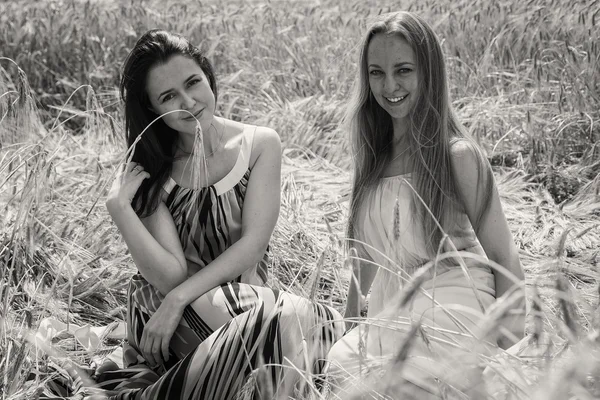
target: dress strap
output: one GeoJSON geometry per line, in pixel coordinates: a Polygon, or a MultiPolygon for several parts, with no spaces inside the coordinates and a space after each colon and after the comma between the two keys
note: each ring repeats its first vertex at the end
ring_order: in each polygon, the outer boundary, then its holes
{"type": "Polygon", "coordinates": [[[221,180],[214,185],[215,190],[217,195],[220,195],[236,186],[248,171],[251,158],[251,154],[256,126],[248,125],[244,125],[242,133],[241,146],[235,165],[229,173],[221,180]]]}
{"type": "Polygon", "coordinates": [[[240,156],[244,162],[244,170],[248,169],[250,165],[251,155],[255,133],[258,126],[248,125],[244,125],[243,135],[240,156]]]}
{"type": "Polygon", "coordinates": [[[167,180],[163,185],[163,190],[168,194],[166,195],[170,195],[171,192],[176,185],[176,182],[170,175],[167,180]]]}

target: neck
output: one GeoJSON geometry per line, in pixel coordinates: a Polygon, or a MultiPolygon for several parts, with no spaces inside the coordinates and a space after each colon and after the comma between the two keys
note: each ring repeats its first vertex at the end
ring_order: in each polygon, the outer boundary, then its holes
{"type": "Polygon", "coordinates": [[[408,126],[409,122],[407,117],[402,119],[393,119],[393,140],[394,156],[405,150],[409,144],[408,135],[408,126]]]}
{"type": "Polygon", "coordinates": [[[409,127],[409,123],[410,123],[408,118],[403,118],[399,119],[393,118],[392,121],[393,130],[394,138],[394,142],[401,142],[405,138],[408,133],[409,127]]]}
{"type": "Polygon", "coordinates": [[[178,152],[179,151],[185,153],[192,153],[193,150],[194,138],[193,136],[187,134],[179,133],[179,137],[177,143],[178,152]]]}
{"type": "MultiPolygon", "coordinates": [[[[202,129],[203,140],[205,147],[204,151],[206,156],[214,154],[221,144],[223,133],[225,128],[222,121],[217,120],[217,118],[213,118],[210,126],[202,129]]],[[[177,146],[181,152],[189,154],[193,153],[195,139],[195,135],[192,135],[180,133],[177,146]]]]}

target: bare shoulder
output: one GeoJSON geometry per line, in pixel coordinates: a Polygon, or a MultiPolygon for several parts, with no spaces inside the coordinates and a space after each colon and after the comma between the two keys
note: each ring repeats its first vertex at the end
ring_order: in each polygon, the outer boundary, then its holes
{"type": "Polygon", "coordinates": [[[279,134],[274,129],[263,126],[255,126],[251,124],[246,124],[242,122],[221,118],[222,123],[225,125],[230,133],[230,137],[237,143],[241,143],[245,131],[248,127],[253,131],[253,139],[252,150],[259,150],[259,152],[265,149],[272,150],[277,149],[281,149],[281,142],[279,134]]]}
{"type": "Polygon", "coordinates": [[[487,209],[495,187],[491,166],[481,151],[474,142],[466,139],[461,139],[452,144],[450,150],[450,154],[453,176],[457,192],[468,215],[474,225],[479,221],[480,213],[487,209]]]}
{"type": "Polygon", "coordinates": [[[460,139],[451,144],[450,151],[451,164],[456,181],[460,186],[464,183],[471,184],[482,183],[485,185],[492,175],[491,168],[481,149],[472,141],[465,139],[460,139]]]}
{"type": "Polygon", "coordinates": [[[270,151],[281,150],[281,140],[279,135],[274,129],[267,127],[257,126],[255,132],[253,148],[262,151],[266,150],[270,151]]]}
{"type": "Polygon", "coordinates": [[[280,136],[274,129],[261,126],[257,126],[254,132],[254,136],[251,153],[251,158],[250,165],[254,166],[256,162],[259,158],[267,158],[272,161],[269,163],[278,164],[281,162],[281,148],[282,148],[280,136]]]}
{"type": "Polygon", "coordinates": [[[475,144],[465,139],[455,141],[450,148],[451,161],[453,168],[459,172],[465,173],[474,172],[481,168],[478,155],[480,151],[475,144]]]}

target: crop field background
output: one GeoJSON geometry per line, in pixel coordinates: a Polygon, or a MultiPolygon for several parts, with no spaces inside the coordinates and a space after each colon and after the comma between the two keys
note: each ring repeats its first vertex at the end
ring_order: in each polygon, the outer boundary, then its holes
{"type": "Polygon", "coordinates": [[[343,245],[352,163],[346,133],[340,122],[356,70],[357,46],[369,18],[385,11],[412,10],[426,18],[442,41],[449,72],[452,103],[463,123],[484,149],[494,169],[504,207],[525,268],[529,308],[527,327],[537,342],[521,357],[507,357],[498,372],[501,390],[490,391],[489,399],[600,399],[600,309],[598,304],[600,245],[600,1],[530,0],[318,1],[140,1],[92,0],[0,2],[0,392],[2,399],[31,399],[53,377],[71,378],[73,372],[118,348],[120,341],[105,336],[91,351],[69,334],[48,338],[46,350],[36,349],[33,338],[43,318],[52,317],[68,324],[100,326],[124,321],[128,279],[136,269],[104,206],[107,190],[125,150],[121,103],[116,90],[124,58],[142,32],[159,26],[182,34],[204,49],[216,68],[219,90],[218,113],[224,117],[274,128],[282,137],[284,152],[281,214],[272,239],[271,284],[317,300],[343,311],[349,276],[343,245]]]}

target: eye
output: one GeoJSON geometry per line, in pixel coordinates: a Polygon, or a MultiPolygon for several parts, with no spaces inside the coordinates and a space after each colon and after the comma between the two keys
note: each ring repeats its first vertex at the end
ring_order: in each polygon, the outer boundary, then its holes
{"type": "Polygon", "coordinates": [[[373,76],[377,76],[382,74],[382,71],[378,70],[373,70],[368,73],[373,76]]]}
{"type": "Polygon", "coordinates": [[[413,70],[409,68],[402,68],[398,69],[398,71],[400,74],[406,74],[411,72],[413,70]]]}
{"type": "Polygon", "coordinates": [[[168,94],[164,96],[163,97],[161,101],[161,103],[164,103],[174,98],[174,95],[171,93],[168,94]]]}
{"type": "Polygon", "coordinates": [[[194,85],[196,85],[196,84],[201,82],[201,79],[195,78],[191,80],[188,83],[188,87],[190,87],[194,85]]]}

